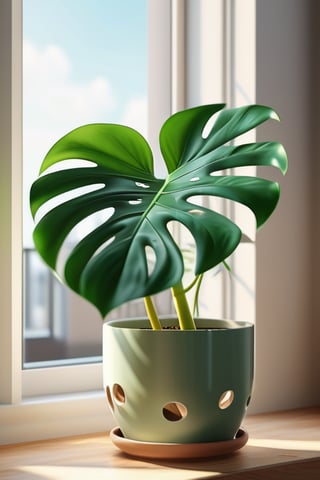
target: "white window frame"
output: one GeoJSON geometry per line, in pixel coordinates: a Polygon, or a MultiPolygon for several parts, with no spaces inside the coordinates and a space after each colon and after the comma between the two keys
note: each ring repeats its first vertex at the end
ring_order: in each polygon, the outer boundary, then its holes
{"type": "MultiPolygon", "coordinates": [[[[0,354],[0,444],[106,430],[111,427],[113,423],[102,388],[101,364],[74,365],[22,371],[22,207],[22,141],[21,112],[22,100],[21,75],[22,13],[21,0],[1,0],[0,7],[0,81],[1,110],[0,115],[1,174],[0,195],[1,207],[0,214],[2,229],[0,255],[2,270],[0,288],[1,317],[0,354]]],[[[251,94],[250,101],[254,101],[254,88],[255,54],[254,50],[255,0],[241,0],[241,9],[252,13],[250,17],[245,11],[246,22],[239,22],[235,29],[236,10],[240,0],[202,0],[198,2],[191,0],[149,0],[150,7],[149,22],[149,39],[152,51],[149,60],[150,105],[151,131],[157,131],[169,113],[196,104],[225,101],[230,105],[237,104],[234,78],[240,79],[251,94]],[[246,43],[240,46],[233,36],[244,23],[246,30],[246,43]],[[249,65],[243,73],[236,60],[244,49],[249,65]],[[232,52],[226,57],[225,51],[232,52]]],[[[226,315],[235,310],[232,306],[238,295],[226,288],[229,293],[225,303],[226,315]]],[[[254,284],[254,264],[248,274],[250,286],[254,284]]],[[[158,139],[151,136],[150,141],[155,151],[158,139]]],[[[254,302],[251,297],[251,308],[254,313],[254,302]]]]}

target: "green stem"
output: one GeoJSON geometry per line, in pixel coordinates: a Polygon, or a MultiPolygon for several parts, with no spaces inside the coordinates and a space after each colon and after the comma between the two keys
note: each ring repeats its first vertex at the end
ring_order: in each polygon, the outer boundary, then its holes
{"type": "Polygon", "coordinates": [[[148,297],[144,297],[144,302],[147,314],[151,324],[153,330],[161,330],[162,328],[151,297],[147,296],[148,297]]]}
{"type": "Polygon", "coordinates": [[[193,313],[194,317],[196,314],[198,317],[199,313],[199,299],[200,289],[202,282],[203,278],[203,274],[199,274],[197,278],[195,293],[194,298],[193,313]]]}
{"type": "Polygon", "coordinates": [[[181,281],[171,289],[177,314],[178,315],[179,325],[181,330],[195,330],[196,326],[193,318],[187,301],[186,294],[181,281]]]}
{"type": "Polygon", "coordinates": [[[199,275],[197,275],[188,286],[184,289],[186,293],[191,290],[194,286],[199,280],[199,275]]]}

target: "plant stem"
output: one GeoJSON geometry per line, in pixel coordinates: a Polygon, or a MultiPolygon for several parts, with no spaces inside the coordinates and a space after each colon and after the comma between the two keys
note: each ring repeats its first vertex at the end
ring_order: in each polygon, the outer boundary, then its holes
{"type": "Polygon", "coordinates": [[[186,286],[184,290],[187,294],[188,290],[189,292],[199,280],[199,276],[201,275],[197,275],[187,287],[186,286]]]}
{"type": "Polygon", "coordinates": [[[195,315],[199,315],[199,299],[200,289],[202,282],[203,278],[203,274],[200,274],[197,278],[195,293],[194,298],[193,313],[194,317],[195,315]]]}
{"type": "Polygon", "coordinates": [[[151,324],[153,330],[161,330],[162,328],[151,297],[147,296],[148,297],[144,297],[144,302],[147,314],[151,324]]]}
{"type": "Polygon", "coordinates": [[[187,301],[186,294],[181,281],[171,289],[178,318],[179,324],[181,330],[195,330],[196,326],[193,318],[187,301]]]}

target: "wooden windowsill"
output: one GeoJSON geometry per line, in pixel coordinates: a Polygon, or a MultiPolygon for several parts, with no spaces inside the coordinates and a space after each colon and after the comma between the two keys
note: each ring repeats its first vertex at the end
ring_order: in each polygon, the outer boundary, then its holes
{"type": "Polygon", "coordinates": [[[142,461],[127,457],[112,445],[107,435],[103,433],[20,444],[0,447],[0,479],[62,480],[69,479],[102,480],[159,479],[182,480],[213,479],[219,478],[254,480],[278,479],[285,480],[320,479],[320,408],[311,408],[246,417],[244,427],[249,433],[249,442],[240,451],[228,456],[197,461],[142,461]]]}

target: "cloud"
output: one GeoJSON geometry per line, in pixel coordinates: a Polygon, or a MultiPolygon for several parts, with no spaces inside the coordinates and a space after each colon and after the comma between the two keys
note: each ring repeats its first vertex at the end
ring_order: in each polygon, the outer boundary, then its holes
{"type": "Polygon", "coordinates": [[[147,114],[146,116],[147,108],[147,98],[136,98],[131,100],[126,107],[123,115],[122,122],[125,125],[132,126],[141,134],[146,137],[147,135],[147,114]]]}
{"type": "Polygon", "coordinates": [[[73,68],[70,60],[62,48],[52,45],[43,48],[37,47],[26,41],[24,45],[23,86],[24,120],[24,150],[34,158],[39,155],[44,155],[53,142],[72,129],[86,123],[114,121],[114,118],[119,117],[117,109],[122,111],[119,122],[136,129],[145,136],[147,132],[147,99],[134,97],[125,105],[121,105],[117,100],[115,90],[106,78],[97,76],[85,82],[73,79],[73,68]]]}
{"type": "Polygon", "coordinates": [[[133,98],[125,105],[120,105],[113,87],[106,77],[97,76],[85,81],[74,79],[72,62],[62,48],[54,45],[43,47],[36,46],[30,42],[26,41],[23,47],[23,109],[24,113],[23,124],[24,174],[24,227],[25,245],[32,245],[31,234],[33,226],[29,210],[28,196],[31,183],[35,180],[42,160],[53,143],[70,130],[86,123],[104,122],[113,121],[117,112],[121,108],[122,113],[120,122],[136,129],[142,134],[146,135],[147,100],[143,98],[133,98]]]}
{"type": "Polygon", "coordinates": [[[97,77],[85,83],[72,80],[72,66],[70,60],[62,49],[53,45],[39,49],[27,41],[24,45],[24,64],[23,68],[24,74],[23,80],[24,92],[25,129],[36,128],[45,123],[47,129],[65,133],[66,129],[70,129],[85,123],[97,121],[105,121],[106,116],[112,112],[116,105],[115,94],[108,80],[101,77],[97,77]]]}

